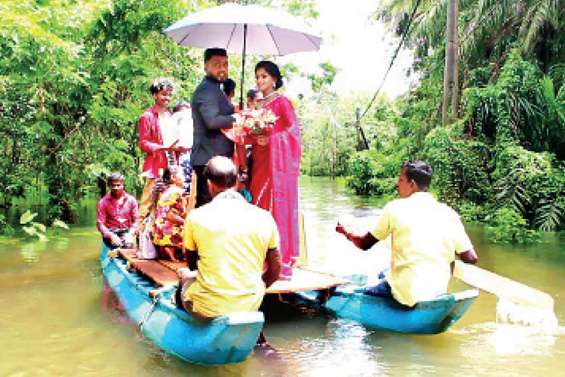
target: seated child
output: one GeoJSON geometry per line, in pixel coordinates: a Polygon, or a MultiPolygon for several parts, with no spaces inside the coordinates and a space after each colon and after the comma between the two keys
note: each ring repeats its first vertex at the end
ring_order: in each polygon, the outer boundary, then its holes
{"type": "Polygon", "coordinates": [[[153,242],[158,248],[158,253],[160,258],[175,261],[180,261],[183,257],[183,244],[182,239],[183,227],[187,210],[188,199],[183,188],[184,182],[184,178],[181,168],[177,166],[172,166],[164,170],[162,181],[168,186],[158,199],[157,203],[153,228],[153,242]]]}
{"type": "Polygon", "coordinates": [[[242,195],[247,202],[252,203],[252,195],[249,189],[248,188],[248,182],[249,178],[247,172],[240,172],[238,175],[237,183],[236,188],[238,192],[242,195]]]}

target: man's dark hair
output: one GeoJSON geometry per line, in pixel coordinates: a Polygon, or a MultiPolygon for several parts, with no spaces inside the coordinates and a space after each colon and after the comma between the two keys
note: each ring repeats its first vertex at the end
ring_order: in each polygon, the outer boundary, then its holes
{"type": "Polygon", "coordinates": [[[229,188],[233,187],[236,183],[237,175],[237,171],[235,166],[231,159],[221,156],[216,156],[208,161],[204,170],[204,176],[213,183],[220,187],[225,188],[229,188]]]}
{"type": "Polygon", "coordinates": [[[124,177],[121,173],[117,172],[112,172],[107,178],[107,184],[110,185],[115,181],[124,181],[124,177]]]}
{"type": "Polygon", "coordinates": [[[407,177],[415,182],[421,191],[428,191],[431,182],[432,176],[433,171],[431,166],[425,162],[420,160],[416,160],[412,161],[405,161],[400,168],[404,170],[407,177]]]}
{"type": "Polygon", "coordinates": [[[180,167],[176,165],[172,165],[164,169],[162,177],[162,181],[166,184],[171,184],[172,177],[176,175],[180,171],[180,167]]]}
{"type": "Polygon", "coordinates": [[[254,89],[249,89],[247,92],[247,98],[250,99],[255,99],[256,96],[258,91],[254,89]]]}
{"type": "Polygon", "coordinates": [[[236,82],[230,78],[229,78],[225,80],[223,84],[223,90],[226,95],[227,96],[234,95],[235,93],[236,86],[236,82]]]}
{"type": "Polygon", "coordinates": [[[206,63],[214,56],[220,56],[227,57],[227,53],[225,49],[221,48],[209,48],[205,50],[204,55],[204,62],[206,63]]]}
{"type": "Polygon", "coordinates": [[[156,94],[165,89],[174,90],[174,85],[173,81],[167,78],[162,77],[158,77],[160,78],[155,79],[152,84],[151,84],[149,89],[151,93],[152,94],[156,94]]]}

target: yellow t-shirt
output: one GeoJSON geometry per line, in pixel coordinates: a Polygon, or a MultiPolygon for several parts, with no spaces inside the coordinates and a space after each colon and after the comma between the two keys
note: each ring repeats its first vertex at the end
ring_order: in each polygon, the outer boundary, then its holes
{"type": "Polygon", "coordinates": [[[278,248],[279,237],[276,225],[270,213],[246,202],[240,194],[230,190],[218,195],[209,203],[192,211],[186,219],[184,233],[184,244],[188,252],[197,250],[199,255],[197,280],[185,291],[184,300],[192,301],[193,311],[208,317],[213,317],[239,311],[253,311],[259,308],[265,292],[265,285],[262,280],[263,266],[268,249],[278,248]]]}
{"type": "Polygon", "coordinates": [[[387,277],[394,298],[402,304],[412,306],[418,302],[432,299],[440,294],[446,293],[449,280],[451,275],[450,264],[454,261],[455,253],[461,253],[473,247],[456,212],[445,204],[439,202],[428,192],[417,192],[406,198],[395,200],[385,206],[382,215],[379,219],[375,228],[371,233],[376,239],[383,240],[390,234],[392,239],[391,271],[387,277]]]}

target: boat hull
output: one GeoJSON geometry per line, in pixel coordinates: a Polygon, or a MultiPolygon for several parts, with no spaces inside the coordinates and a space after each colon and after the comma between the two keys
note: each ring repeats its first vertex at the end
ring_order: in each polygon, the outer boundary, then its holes
{"type": "Polygon", "coordinates": [[[177,308],[173,304],[172,299],[176,286],[162,288],[156,299],[151,298],[148,292],[156,288],[148,280],[134,273],[129,272],[125,260],[109,257],[107,248],[103,245],[100,257],[103,274],[107,283],[117,296],[131,320],[138,324],[143,335],[149,339],[160,348],[170,354],[191,362],[203,364],[223,364],[240,362],[246,359],[253,350],[264,323],[263,312],[241,312],[219,317],[210,321],[203,321],[193,317],[185,311],[177,308]]]}
{"type": "MultiPolygon", "coordinates": [[[[463,315],[478,296],[478,291],[473,289],[455,293],[450,293],[439,296],[433,300],[418,303],[412,308],[401,305],[392,298],[371,296],[364,294],[362,288],[353,288],[349,286],[338,288],[323,306],[336,317],[348,319],[359,322],[369,329],[414,334],[437,334],[445,331],[463,315]]],[[[311,302],[318,300],[315,291],[301,297],[311,302]]]]}

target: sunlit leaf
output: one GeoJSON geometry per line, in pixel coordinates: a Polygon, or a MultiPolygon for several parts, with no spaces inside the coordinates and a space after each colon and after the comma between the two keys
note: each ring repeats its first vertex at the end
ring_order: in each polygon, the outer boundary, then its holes
{"type": "Polygon", "coordinates": [[[20,224],[24,225],[32,221],[37,215],[37,213],[32,213],[30,212],[32,211],[28,210],[22,214],[20,218],[20,224]]]}
{"type": "Polygon", "coordinates": [[[69,228],[69,226],[64,222],[58,219],[57,219],[53,221],[53,227],[56,227],[68,230],[69,228]]]}
{"type": "Polygon", "coordinates": [[[31,236],[33,236],[37,235],[37,229],[35,227],[31,226],[26,226],[22,227],[23,231],[27,234],[31,236]]]}
{"type": "Polygon", "coordinates": [[[32,226],[36,228],[39,232],[44,233],[46,232],[46,226],[43,224],[35,222],[34,223],[33,221],[32,226]]]}

